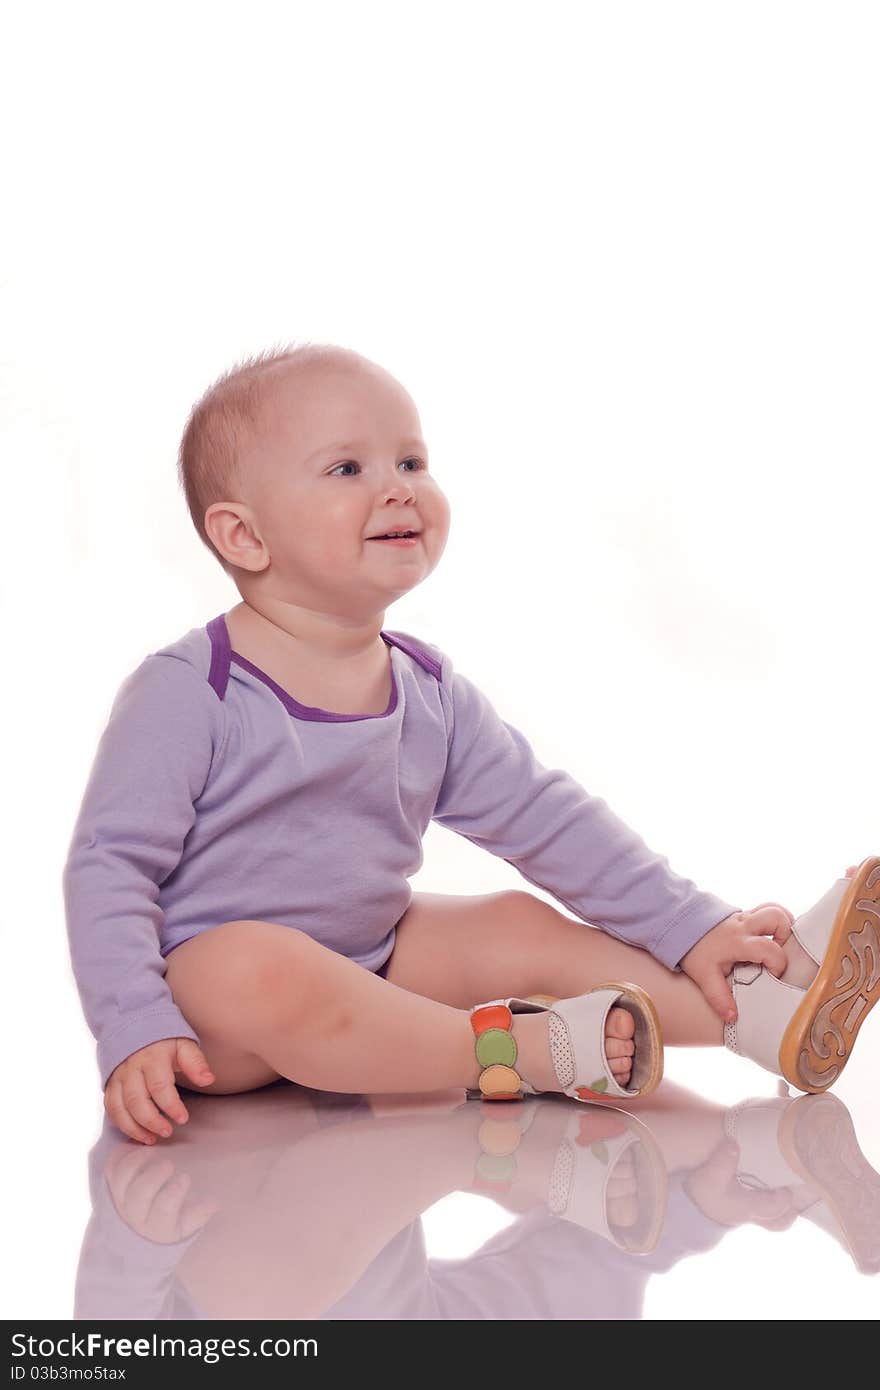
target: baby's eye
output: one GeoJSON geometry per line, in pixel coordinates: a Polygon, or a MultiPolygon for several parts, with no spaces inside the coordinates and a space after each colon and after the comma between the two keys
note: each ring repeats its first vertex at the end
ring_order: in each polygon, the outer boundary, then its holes
{"type": "MultiPolygon", "coordinates": [[[[331,471],[329,477],[336,473],[339,468],[355,468],[360,470],[360,465],[355,462],[349,460],[336,465],[331,471]]],[[[415,469],[406,471],[417,471],[425,467],[424,463],[418,457],[410,457],[400,462],[405,463],[412,463],[416,465],[415,469]]],[[[352,474],[347,474],[344,476],[352,476],[352,474]]]]}

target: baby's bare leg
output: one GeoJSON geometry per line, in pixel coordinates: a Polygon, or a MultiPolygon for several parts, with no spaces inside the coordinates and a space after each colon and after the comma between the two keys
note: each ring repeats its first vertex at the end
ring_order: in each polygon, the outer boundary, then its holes
{"type": "Polygon", "coordinates": [[[418,892],[398,925],[395,947],[386,978],[404,988],[463,1009],[492,998],[545,993],[561,998],[576,996],[609,980],[629,981],[644,988],[652,998],[659,1014],[665,1044],[707,1046],[723,1044],[723,1023],[691,978],[681,972],[668,969],[645,951],[623,943],[599,929],[571,919],[528,892],[513,890],[478,896],[457,896],[418,892]]]}
{"type": "MultiPolygon", "coordinates": [[[[312,1088],[343,1092],[418,1092],[477,1087],[480,1071],[468,1012],[395,986],[293,928],[258,920],[229,922],[207,930],[178,947],[168,959],[167,977],[176,1002],[197,1033],[218,1081],[202,1090],[221,1093],[254,1088],[279,1075],[312,1088]]],[[[558,1089],[551,1068],[545,1013],[517,1016],[514,1026],[524,1075],[540,1089],[558,1089]]]]}

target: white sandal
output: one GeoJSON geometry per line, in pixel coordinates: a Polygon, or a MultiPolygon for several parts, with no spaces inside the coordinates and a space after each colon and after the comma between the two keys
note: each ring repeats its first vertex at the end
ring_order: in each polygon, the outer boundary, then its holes
{"type": "MultiPolygon", "coordinates": [[[[570,1114],[559,1143],[549,1182],[547,1203],[550,1213],[598,1236],[628,1253],[641,1254],[654,1250],[662,1233],[667,1205],[668,1181],[666,1164],[656,1140],[646,1124],[620,1108],[596,1103],[588,1110],[570,1114]],[[637,1218],[626,1226],[611,1219],[608,1190],[623,1155],[628,1154],[633,1170],[637,1218]]],[[[490,1107],[477,1135],[481,1151],[475,1167],[473,1190],[495,1196],[509,1191],[517,1175],[516,1153],[539,1110],[539,1105],[511,1110],[490,1107]]]]}
{"type": "Polygon", "coordinates": [[[813,1204],[792,1208],[792,1215],[802,1215],[830,1233],[850,1254],[859,1271],[868,1275],[880,1273],[880,1175],[861,1151],[849,1111],[831,1092],[821,1095],[748,1099],[728,1109],[724,1117],[725,1134],[738,1145],[737,1181],[752,1189],[793,1189],[802,1182],[816,1196],[813,1204]]]}
{"type": "Polygon", "coordinates": [[[729,1050],[748,1057],[802,1091],[816,1093],[826,1090],[839,1076],[850,1055],[862,1023],[880,996],[880,856],[864,860],[852,878],[838,879],[816,905],[793,922],[792,934],[817,965],[817,974],[806,988],[779,979],[763,967],[746,961],[736,965],[728,978],[739,1014],[736,1023],[724,1025],[724,1042],[729,1050]]]}
{"type": "Polygon", "coordinates": [[[659,1017],[649,994],[633,983],[613,981],[576,997],[561,999],[546,995],[493,1000],[471,1008],[470,1013],[478,1059],[483,1067],[477,1091],[471,1092],[490,1100],[506,1100],[541,1094],[514,1069],[518,1049],[511,1030],[512,1014],[549,1011],[549,1040],[560,1091],[578,1101],[589,1102],[616,1096],[631,1099],[647,1095],[657,1087],[663,1075],[663,1045],[659,1017]],[[625,1007],[634,1017],[634,1049],[629,1086],[622,1087],[615,1078],[604,1047],[605,1022],[609,1010],[615,1006],[625,1007]]]}
{"type": "Polygon", "coordinates": [[[655,1249],[662,1233],[667,1205],[668,1181],[667,1168],[655,1137],[644,1123],[621,1109],[597,1104],[592,1109],[593,1113],[572,1115],[568,1134],[560,1145],[550,1182],[549,1209],[554,1214],[602,1237],[628,1253],[643,1254],[655,1249]],[[634,1224],[625,1226],[612,1220],[609,1213],[608,1188],[615,1170],[625,1153],[633,1165],[638,1216],[634,1224]],[[587,1126],[600,1125],[605,1117],[612,1128],[603,1134],[584,1132],[587,1126]]]}

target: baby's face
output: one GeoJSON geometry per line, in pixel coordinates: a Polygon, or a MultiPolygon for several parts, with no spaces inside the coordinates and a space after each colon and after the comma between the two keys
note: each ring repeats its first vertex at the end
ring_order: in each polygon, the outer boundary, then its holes
{"type": "MultiPolygon", "coordinates": [[[[251,514],[265,548],[241,552],[251,563],[235,558],[258,576],[263,594],[323,611],[362,615],[378,611],[426,578],[438,562],[447,541],[450,517],[448,502],[429,470],[428,455],[415,405],[400,384],[379,369],[344,366],[311,370],[279,384],[266,412],[264,429],[245,485],[251,514]],[[406,545],[374,539],[379,533],[405,530],[417,532],[414,542],[406,545]]],[[[226,539],[243,539],[240,528],[229,532],[226,539]]]]}

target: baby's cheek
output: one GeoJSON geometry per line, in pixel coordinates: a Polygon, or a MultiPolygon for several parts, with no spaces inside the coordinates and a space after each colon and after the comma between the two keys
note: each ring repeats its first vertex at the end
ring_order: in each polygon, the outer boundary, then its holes
{"type": "Polygon", "coordinates": [[[421,515],[423,523],[428,532],[428,543],[435,554],[442,552],[449,534],[451,519],[451,510],[448,502],[444,495],[438,491],[438,495],[430,497],[430,505],[423,506],[421,515]]]}

